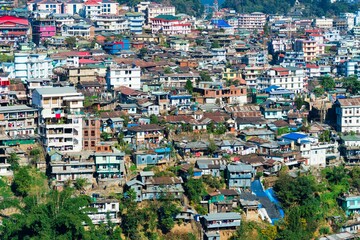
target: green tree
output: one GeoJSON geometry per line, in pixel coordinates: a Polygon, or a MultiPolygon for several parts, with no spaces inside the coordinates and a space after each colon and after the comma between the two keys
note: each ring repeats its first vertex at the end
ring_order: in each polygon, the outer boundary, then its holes
{"type": "Polygon", "coordinates": [[[162,231],[164,233],[168,233],[174,227],[175,223],[174,219],[176,215],[180,212],[179,208],[172,202],[170,201],[165,201],[159,209],[158,211],[158,215],[159,223],[158,221],[159,226],[158,226],[162,231]]]}
{"type": "Polygon", "coordinates": [[[10,169],[14,171],[14,170],[18,170],[19,168],[19,160],[20,160],[19,156],[15,153],[13,151],[13,154],[12,152],[7,160],[8,163],[11,164],[10,169]]]}
{"type": "Polygon", "coordinates": [[[321,87],[316,87],[313,91],[313,92],[315,95],[315,96],[319,97],[323,95],[324,93],[324,89],[321,87]]]}
{"type": "Polygon", "coordinates": [[[151,114],[150,117],[150,123],[153,124],[158,124],[159,123],[159,119],[158,118],[155,114],[151,114]]]}
{"type": "Polygon", "coordinates": [[[295,100],[295,105],[298,110],[300,110],[305,103],[304,99],[300,97],[297,97],[295,100]]]}
{"type": "Polygon", "coordinates": [[[26,197],[19,213],[11,215],[9,218],[4,219],[0,228],[1,235],[3,240],[12,239],[85,239],[87,233],[86,232],[83,224],[85,223],[90,226],[92,224],[87,214],[92,209],[88,208],[91,198],[85,195],[73,196],[71,189],[66,189],[60,192],[54,190],[48,193],[44,199],[40,199],[35,196],[26,197]]]}
{"type": "Polygon", "coordinates": [[[111,137],[111,135],[110,134],[106,132],[102,132],[100,136],[102,140],[103,138],[104,141],[108,141],[111,137]]]}
{"type": "Polygon", "coordinates": [[[185,88],[191,95],[193,92],[193,84],[191,80],[189,78],[186,82],[185,87],[185,88]]]}
{"type": "Polygon", "coordinates": [[[146,48],[141,48],[139,51],[138,57],[141,59],[143,59],[148,53],[148,49],[146,48]]]}
{"type": "Polygon", "coordinates": [[[329,76],[323,76],[319,78],[320,83],[324,90],[326,91],[330,91],[334,89],[335,87],[335,82],[333,78],[329,76]]]}
{"type": "Polygon", "coordinates": [[[170,74],[173,73],[172,69],[169,67],[165,67],[164,70],[165,75],[166,74],[170,74]]]}
{"type": "Polygon", "coordinates": [[[88,184],[89,186],[89,183],[87,179],[83,178],[77,178],[73,184],[74,184],[75,189],[79,191],[83,191],[88,184]]]}
{"type": "Polygon", "coordinates": [[[328,130],[326,130],[320,134],[319,137],[319,141],[322,142],[329,142],[330,140],[330,131],[328,130]]]}
{"type": "Polygon", "coordinates": [[[218,148],[218,147],[215,143],[215,142],[211,140],[209,141],[208,150],[211,155],[215,153],[218,148]]]}
{"type": "Polygon", "coordinates": [[[217,40],[214,40],[211,45],[211,48],[220,48],[220,44],[219,43],[217,40]]]}
{"type": "Polygon", "coordinates": [[[207,82],[211,82],[212,81],[211,77],[209,73],[205,71],[201,71],[203,72],[200,72],[200,75],[199,73],[201,81],[207,82]]]}
{"type": "Polygon", "coordinates": [[[189,199],[191,201],[195,203],[200,203],[200,202],[204,196],[206,196],[207,193],[205,187],[204,187],[202,179],[198,179],[190,178],[184,185],[184,187],[186,195],[189,199]]]}
{"type": "Polygon", "coordinates": [[[77,41],[76,37],[71,36],[66,38],[65,39],[65,43],[68,48],[74,48],[76,45],[77,41]]]}
{"type": "Polygon", "coordinates": [[[344,78],[342,82],[342,86],[348,90],[346,91],[348,91],[353,94],[357,94],[360,90],[360,80],[359,82],[356,76],[350,76],[345,78],[344,78]]]}

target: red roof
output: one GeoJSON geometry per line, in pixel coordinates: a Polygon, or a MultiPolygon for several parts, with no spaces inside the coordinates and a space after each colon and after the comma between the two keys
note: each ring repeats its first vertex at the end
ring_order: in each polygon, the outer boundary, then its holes
{"type": "Polygon", "coordinates": [[[306,64],[306,68],[312,68],[315,69],[320,67],[315,64],[306,64]]]}
{"type": "Polygon", "coordinates": [[[88,51],[80,51],[76,54],[79,56],[89,56],[92,54],[88,51]]]}
{"type": "Polygon", "coordinates": [[[79,64],[95,64],[99,62],[91,59],[79,59],[79,64]]]}
{"type": "Polygon", "coordinates": [[[288,69],[281,67],[275,67],[273,68],[270,69],[277,71],[278,72],[288,72],[288,69]]]}
{"type": "Polygon", "coordinates": [[[100,1],[101,3],[101,0],[100,0],[89,0],[85,2],[85,5],[98,5],[100,1]]]}
{"type": "Polygon", "coordinates": [[[6,23],[6,22],[10,22],[23,25],[29,25],[28,19],[12,16],[1,16],[0,19],[0,25],[6,23]]]}

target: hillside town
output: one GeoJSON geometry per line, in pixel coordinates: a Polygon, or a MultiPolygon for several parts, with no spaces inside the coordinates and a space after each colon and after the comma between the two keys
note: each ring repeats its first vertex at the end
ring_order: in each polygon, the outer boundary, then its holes
{"type": "Polygon", "coordinates": [[[183,12],[182,1],[165,1],[67,0],[0,0],[0,239],[116,239],[253,240],[301,239],[345,240],[360,239],[360,92],[360,5],[351,11],[307,17],[305,3],[295,0],[287,14],[271,14],[259,12],[245,12],[223,7],[215,0],[212,5],[202,5],[203,12],[183,12]]]}

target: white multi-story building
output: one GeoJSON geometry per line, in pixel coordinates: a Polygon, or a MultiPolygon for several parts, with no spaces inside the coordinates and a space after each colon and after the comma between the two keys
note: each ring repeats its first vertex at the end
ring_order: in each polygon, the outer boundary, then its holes
{"type": "Polygon", "coordinates": [[[240,14],[238,20],[238,28],[252,31],[256,30],[258,31],[262,31],[266,23],[266,16],[264,13],[258,12],[252,12],[254,13],[246,14],[240,14]]]}
{"type": "Polygon", "coordinates": [[[39,110],[38,125],[38,135],[39,133],[43,145],[47,151],[55,150],[62,151],[80,152],[82,149],[83,136],[82,125],[82,120],[83,114],[82,112],[84,97],[82,93],[78,93],[74,87],[55,87],[51,88],[45,88],[35,89],[32,95],[32,104],[39,110]]]}
{"type": "Polygon", "coordinates": [[[264,67],[254,66],[245,66],[245,67],[242,72],[242,77],[246,82],[247,87],[252,88],[256,88],[257,84],[257,80],[259,76],[263,73],[264,69],[264,67]]]}
{"type": "Polygon", "coordinates": [[[360,133],[360,97],[356,97],[358,98],[339,99],[335,102],[336,110],[336,121],[337,131],[344,133],[345,132],[349,132],[354,131],[352,132],[360,133]]]}
{"type": "Polygon", "coordinates": [[[329,29],[333,27],[333,22],[335,21],[331,18],[326,18],[325,17],[321,18],[315,19],[315,26],[319,28],[325,29],[329,29]]]}
{"type": "Polygon", "coordinates": [[[140,89],[141,87],[141,68],[137,66],[132,65],[122,64],[118,65],[114,64],[115,65],[112,65],[107,68],[106,79],[107,85],[109,89],[114,88],[121,86],[124,86],[135,89],[140,89]]]}
{"type": "Polygon", "coordinates": [[[114,15],[98,15],[93,17],[93,21],[95,25],[95,32],[105,32],[118,33],[122,33],[129,30],[129,23],[126,18],[122,16],[114,15]]]}
{"type": "Polygon", "coordinates": [[[90,39],[91,38],[93,38],[95,34],[94,31],[94,26],[90,25],[91,24],[79,23],[74,23],[76,24],[71,24],[63,25],[62,28],[62,36],[66,37],[73,36],[78,36],[90,39]]]}
{"type": "Polygon", "coordinates": [[[145,11],[145,16],[146,24],[147,24],[151,23],[151,19],[152,19],[160,15],[175,15],[175,8],[174,6],[166,5],[156,3],[152,3],[150,4],[149,4],[145,11]]]}
{"type": "Polygon", "coordinates": [[[118,8],[119,4],[115,1],[109,0],[89,0],[85,2],[85,17],[88,18],[92,19],[96,16],[101,15],[117,15],[118,13],[118,8]]]}
{"type": "Polygon", "coordinates": [[[171,41],[170,42],[170,46],[171,48],[176,50],[179,51],[189,51],[189,41],[187,40],[173,40],[171,41]]]}
{"type": "Polygon", "coordinates": [[[14,73],[15,78],[20,78],[21,80],[38,79],[47,79],[52,77],[53,73],[53,69],[52,60],[48,57],[47,53],[26,53],[23,52],[19,53],[14,53],[14,69],[15,75],[14,73]]]}
{"type": "Polygon", "coordinates": [[[191,23],[190,23],[185,19],[180,19],[182,18],[177,16],[171,15],[159,15],[151,19],[151,26],[152,32],[153,34],[162,33],[165,35],[182,35],[189,34],[191,31],[191,23]]]}
{"type": "Polygon", "coordinates": [[[107,224],[108,220],[114,224],[119,224],[120,220],[118,216],[119,210],[119,203],[117,200],[111,199],[104,199],[96,198],[96,200],[90,204],[90,208],[91,207],[97,210],[94,212],[88,213],[88,215],[91,220],[93,224],[97,225],[102,223],[107,224]]]}
{"type": "Polygon", "coordinates": [[[259,90],[262,90],[272,85],[274,85],[290,90],[294,91],[295,93],[299,93],[303,92],[304,84],[304,70],[299,68],[293,67],[283,68],[285,67],[273,67],[268,70],[261,75],[258,79],[257,85],[259,90]]]}

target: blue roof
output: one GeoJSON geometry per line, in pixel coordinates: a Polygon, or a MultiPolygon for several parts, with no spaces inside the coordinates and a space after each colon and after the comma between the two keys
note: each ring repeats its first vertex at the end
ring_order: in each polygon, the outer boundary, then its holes
{"type": "Polygon", "coordinates": [[[290,133],[283,136],[281,137],[283,138],[296,141],[299,139],[305,138],[308,137],[306,134],[304,134],[293,132],[294,133],[290,133]]]}
{"type": "Polygon", "coordinates": [[[219,19],[220,20],[214,19],[212,21],[211,19],[211,24],[212,24],[218,27],[219,28],[228,28],[232,27],[232,26],[228,24],[225,20],[219,19]]]}
{"type": "Polygon", "coordinates": [[[273,90],[280,88],[281,87],[274,85],[272,85],[262,90],[266,93],[269,93],[273,90]]]}

